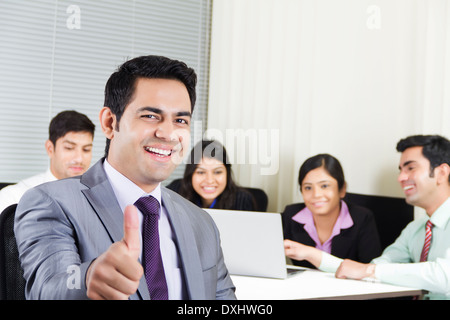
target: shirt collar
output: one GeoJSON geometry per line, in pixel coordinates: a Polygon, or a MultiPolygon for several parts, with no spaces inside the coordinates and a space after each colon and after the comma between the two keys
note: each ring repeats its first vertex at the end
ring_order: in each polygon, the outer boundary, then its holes
{"type": "Polygon", "coordinates": [[[45,175],[48,181],[54,181],[59,180],[52,174],[54,173],[52,173],[50,168],[48,168],[45,173],[45,175]]]}
{"type": "Polygon", "coordinates": [[[430,219],[434,226],[436,226],[440,228],[445,228],[447,224],[450,220],[450,196],[432,215],[430,219]]]}
{"type": "MultiPolygon", "coordinates": [[[[353,221],[350,215],[348,207],[346,203],[341,200],[341,209],[335,225],[333,229],[333,235],[336,235],[334,233],[339,234],[339,230],[349,228],[353,225],[353,221]]],[[[305,229],[310,226],[314,227],[314,221],[312,212],[306,207],[291,218],[297,222],[305,225],[305,229]]]]}
{"type": "Polygon", "coordinates": [[[106,159],[105,160],[103,166],[109,181],[110,182],[118,202],[123,212],[127,205],[133,204],[141,197],[151,195],[157,199],[161,205],[161,188],[159,183],[151,193],[147,193],[126,177],[110,165],[106,159]]]}

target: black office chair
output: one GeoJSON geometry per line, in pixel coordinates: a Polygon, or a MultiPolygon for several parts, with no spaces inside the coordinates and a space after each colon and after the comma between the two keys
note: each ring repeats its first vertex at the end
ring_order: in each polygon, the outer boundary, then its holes
{"type": "Polygon", "coordinates": [[[0,185],[0,190],[5,187],[13,183],[9,183],[1,182],[0,185]]]}
{"type": "Polygon", "coordinates": [[[251,193],[254,198],[256,206],[255,210],[264,212],[267,210],[268,202],[268,197],[264,190],[257,188],[243,187],[250,193],[251,193]]]}
{"type": "Polygon", "coordinates": [[[23,270],[20,263],[18,255],[18,251],[14,233],[14,217],[17,204],[13,204],[5,209],[0,216],[0,300],[25,300],[25,281],[23,277],[23,270]]]}
{"type": "Polygon", "coordinates": [[[406,225],[414,219],[414,207],[406,203],[405,199],[401,198],[357,194],[353,193],[347,193],[344,200],[367,208],[373,212],[379,235],[381,244],[383,250],[388,246],[394,242],[406,225]]]}

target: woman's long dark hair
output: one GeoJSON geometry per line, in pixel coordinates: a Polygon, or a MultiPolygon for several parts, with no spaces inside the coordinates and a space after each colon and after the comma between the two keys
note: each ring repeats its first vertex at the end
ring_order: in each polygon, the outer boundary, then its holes
{"type": "Polygon", "coordinates": [[[188,162],[186,165],[184,175],[181,181],[178,193],[185,198],[198,205],[202,205],[201,197],[194,189],[192,185],[192,177],[199,163],[201,162],[202,158],[210,158],[215,159],[221,162],[225,165],[227,176],[226,186],[223,192],[218,197],[214,208],[225,209],[233,209],[236,201],[236,193],[241,188],[237,186],[233,179],[232,169],[227,157],[226,150],[219,142],[210,140],[201,140],[192,150],[188,162]]]}

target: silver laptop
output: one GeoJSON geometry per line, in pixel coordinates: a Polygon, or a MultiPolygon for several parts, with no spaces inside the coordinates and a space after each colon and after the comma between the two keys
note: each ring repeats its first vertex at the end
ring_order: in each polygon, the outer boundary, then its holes
{"type": "Polygon", "coordinates": [[[231,275],[241,275],[285,279],[294,272],[305,270],[305,268],[287,265],[284,250],[281,213],[242,211],[218,209],[205,209],[211,216],[215,222],[220,232],[221,244],[224,256],[225,263],[231,275]]]}

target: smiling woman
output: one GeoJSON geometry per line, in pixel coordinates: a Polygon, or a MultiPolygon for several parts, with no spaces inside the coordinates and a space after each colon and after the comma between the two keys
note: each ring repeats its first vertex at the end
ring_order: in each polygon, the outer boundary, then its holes
{"type": "Polygon", "coordinates": [[[255,210],[256,206],[252,195],[243,188],[238,186],[234,181],[231,166],[226,153],[226,149],[217,141],[200,141],[192,150],[190,155],[189,162],[186,166],[183,179],[180,181],[175,181],[166,187],[177,192],[187,199],[201,207],[207,208],[241,210],[255,210]]]}
{"type": "Polygon", "coordinates": [[[197,166],[192,176],[192,185],[195,191],[200,195],[203,207],[211,207],[219,196],[220,196],[225,189],[227,184],[227,173],[225,165],[220,161],[216,159],[204,157],[197,166]]]}
{"type": "Polygon", "coordinates": [[[319,268],[320,261],[310,258],[315,256],[318,250],[327,252],[343,259],[347,258],[367,263],[382,252],[373,214],[368,209],[343,201],[346,191],[346,184],[342,167],[338,160],[329,154],[319,154],[306,160],[300,168],[298,180],[304,203],[287,205],[282,215],[284,234],[284,238],[292,241],[286,241],[286,255],[293,259],[296,265],[319,268]]]}

